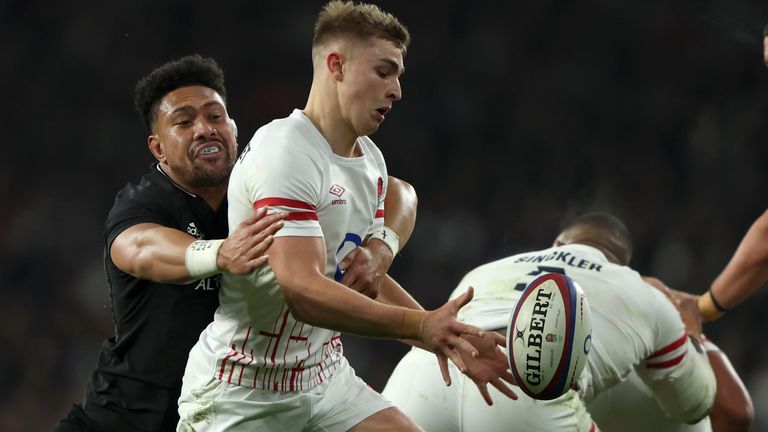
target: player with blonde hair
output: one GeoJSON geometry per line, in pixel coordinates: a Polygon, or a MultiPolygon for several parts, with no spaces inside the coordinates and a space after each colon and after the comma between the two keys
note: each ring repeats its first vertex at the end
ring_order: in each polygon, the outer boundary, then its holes
{"type": "Polygon", "coordinates": [[[327,4],[316,21],[312,53],[314,74],[306,108],[293,111],[289,117],[274,121],[258,130],[233,169],[229,190],[229,222],[232,227],[255,209],[266,208],[289,213],[268,252],[270,267],[249,276],[225,275],[216,316],[190,353],[179,408],[179,431],[321,430],[332,431],[393,430],[410,431],[419,429],[403,413],[359,379],[343,355],[341,331],[372,337],[404,339],[435,352],[447,378],[447,357],[464,370],[460,350],[472,357],[478,352],[462,335],[483,336],[483,331],[454,319],[459,308],[472,298],[471,290],[434,311],[424,311],[392,278],[386,278],[376,299],[370,299],[337,283],[344,275],[337,262],[369,237],[388,241],[395,253],[399,246],[393,233],[382,226],[388,187],[386,166],[380,151],[367,135],[376,132],[394,103],[402,97],[399,79],[404,69],[403,59],[410,39],[407,29],[394,17],[375,6],[334,1],[327,4]]]}

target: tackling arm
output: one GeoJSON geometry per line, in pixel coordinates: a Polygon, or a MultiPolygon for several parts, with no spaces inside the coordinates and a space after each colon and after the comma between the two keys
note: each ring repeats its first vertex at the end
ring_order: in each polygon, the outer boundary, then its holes
{"type": "MultiPolygon", "coordinates": [[[[110,247],[110,256],[115,265],[123,271],[137,278],[164,283],[184,284],[192,280],[186,262],[187,249],[196,239],[185,232],[153,223],[139,223],[124,230],[115,238],[110,247]]],[[[240,224],[222,244],[216,256],[216,265],[219,270],[242,274],[247,273],[266,262],[265,252],[272,242],[272,234],[282,227],[283,212],[264,216],[265,210],[261,210],[240,224]]]]}

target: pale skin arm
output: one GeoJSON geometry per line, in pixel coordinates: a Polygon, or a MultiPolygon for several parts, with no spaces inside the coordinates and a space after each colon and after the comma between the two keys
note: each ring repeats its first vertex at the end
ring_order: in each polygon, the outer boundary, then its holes
{"type": "Polygon", "coordinates": [[[385,225],[398,233],[400,244],[400,249],[402,250],[410,238],[415,226],[417,211],[418,199],[414,187],[408,183],[395,177],[389,176],[387,193],[385,197],[385,225]]]}
{"type": "MultiPolygon", "coordinates": [[[[191,282],[185,262],[186,248],[197,239],[179,230],[152,223],[140,223],[126,229],[115,238],[110,248],[110,255],[115,265],[123,271],[137,278],[163,283],[182,284],[191,282]]],[[[286,214],[281,213],[265,216],[266,209],[260,209],[238,226],[222,244],[217,257],[217,265],[220,270],[241,274],[246,274],[267,262],[267,257],[264,253],[272,243],[272,235],[282,227],[282,220],[286,214]]]]}
{"type": "Polygon", "coordinates": [[[296,319],[309,324],[337,331],[372,337],[398,339],[414,339],[424,343],[431,351],[441,353],[452,360],[462,370],[466,369],[457,350],[462,350],[471,355],[477,355],[475,348],[460,337],[465,334],[482,335],[482,331],[476,327],[461,323],[455,319],[458,309],[471,300],[472,290],[433,311],[424,311],[389,305],[375,301],[336,282],[325,277],[324,270],[326,260],[324,239],[320,237],[279,237],[274,240],[269,252],[269,262],[282,290],[287,304],[296,319]]]}
{"type": "MultiPolygon", "coordinates": [[[[722,307],[730,309],[740,304],[759,290],[768,280],[768,212],[766,210],[753,224],[745,235],[733,256],[724,269],[711,285],[710,290],[715,298],[722,307]]],[[[702,320],[706,322],[713,321],[723,316],[724,312],[718,310],[712,301],[709,293],[697,295],[674,291],[675,300],[678,304],[687,303],[695,306],[698,310],[702,320]]]]}
{"type": "MultiPolygon", "coordinates": [[[[509,369],[506,357],[498,347],[507,345],[503,336],[495,332],[485,332],[482,337],[467,335],[461,336],[478,349],[478,357],[467,356],[464,352],[460,353],[467,369],[461,371],[473,380],[487,404],[492,406],[493,402],[487,388],[488,383],[492,385],[503,394],[512,399],[517,399],[517,396],[503,381],[514,385],[514,378],[509,369]]],[[[422,309],[418,302],[393,279],[387,275],[377,300],[383,303],[404,306],[416,309],[422,309]]],[[[447,386],[451,384],[450,376],[444,356],[437,354],[442,375],[447,386]]],[[[424,344],[413,340],[403,340],[403,342],[420,348],[430,350],[424,344]]]]}
{"type": "Polygon", "coordinates": [[[745,235],[733,256],[720,275],[715,279],[710,288],[714,296],[723,307],[730,309],[741,303],[758,291],[768,279],[768,211],[765,211],[752,225],[745,235]]]}

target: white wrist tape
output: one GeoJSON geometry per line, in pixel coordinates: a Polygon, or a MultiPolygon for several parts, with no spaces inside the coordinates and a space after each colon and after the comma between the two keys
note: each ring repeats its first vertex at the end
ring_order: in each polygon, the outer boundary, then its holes
{"type": "Polygon", "coordinates": [[[373,239],[373,238],[378,239],[384,242],[390,249],[395,256],[398,253],[400,245],[399,240],[399,235],[393,230],[385,226],[382,227],[371,234],[370,238],[373,239]]]}
{"type": "Polygon", "coordinates": [[[187,247],[185,255],[185,264],[190,277],[194,279],[198,279],[214,275],[220,272],[217,263],[218,252],[224,240],[196,240],[187,247]]]}

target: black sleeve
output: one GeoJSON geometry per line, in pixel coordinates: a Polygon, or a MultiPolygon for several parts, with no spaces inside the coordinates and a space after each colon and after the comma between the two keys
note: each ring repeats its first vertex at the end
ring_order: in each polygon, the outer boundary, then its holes
{"type": "Polygon", "coordinates": [[[125,199],[118,195],[114,205],[107,217],[105,224],[105,230],[106,250],[108,255],[112,243],[117,236],[129,227],[142,223],[153,223],[165,226],[173,226],[173,219],[163,203],[137,199],[125,199]]]}

